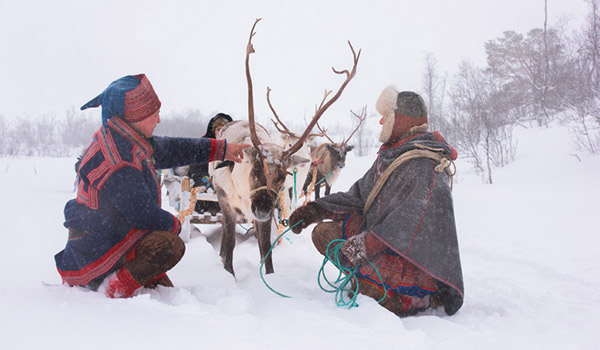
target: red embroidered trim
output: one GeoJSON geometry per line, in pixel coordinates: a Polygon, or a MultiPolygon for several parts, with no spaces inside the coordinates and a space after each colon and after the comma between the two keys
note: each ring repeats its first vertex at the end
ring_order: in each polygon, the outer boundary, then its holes
{"type": "Polygon", "coordinates": [[[151,116],[160,109],[161,103],[150,82],[144,74],[134,76],[140,80],[140,85],[133,89],[126,92],[125,94],[124,119],[129,122],[139,122],[151,116]]]}
{"type": "Polygon", "coordinates": [[[394,148],[402,145],[406,143],[410,140],[416,137],[426,134],[427,133],[418,133],[405,138],[400,140],[397,142],[391,145],[387,144],[382,145],[379,151],[381,151],[390,148],[394,148]]]}
{"type": "Polygon", "coordinates": [[[70,285],[87,285],[91,280],[108,272],[131,247],[141,238],[151,230],[140,230],[135,228],[130,231],[123,240],[114,246],[100,258],[81,269],[76,271],[66,271],[58,270],[64,282],[70,285]]]}
{"type": "Polygon", "coordinates": [[[108,125],[112,127],[116,131],[120,134],[127,138],[131,143],[140,147],[144,151],[146,158],[150,158],[152,156],[153,152],[152,146],[141,136],[134,130],[124,121],[119,118],[115,117],[108,120],[108,125]]]}
{"type": "MultiPolygon", "coordinates": [[[[432,273],[414,260],[405,255],[405,254],[394,247],[393,246],[386,243],[387,246],[393,251],[410,262],[411,263],[419,268],[434,278],[444,283],[458,291],[462,298],[464,298],[464,293],[456,286],[445,279],[442,278],[432,273]]],[[[374,231],[370,232],[383,242],[385,243],[385,241],[378,236],[374,231]]]]}
{"type": "Polygon", "coordinates": [[[209,162],[212,161],[217,161],[224,160],[225,153],[226,141],[225,140],[217,139],[209,139],[210,141],[210,145],[209,162]]]}
{"type": "Polygon", "coordinates": [[[166,276],[167,276],[167,274],[166,272],[162,272],[164,273],[160,274],[153,279],[146,283],[145,286],[146,287],[150,286],[153,283],[157,281],[166,276]]]}
{"type": "Polygon", "coordinates": [[[172,229],[170,232],[176,235],[178,235],[181,231],[181,223],[178,218],[172,215],[174,222],[174,224],[172,229]]]}

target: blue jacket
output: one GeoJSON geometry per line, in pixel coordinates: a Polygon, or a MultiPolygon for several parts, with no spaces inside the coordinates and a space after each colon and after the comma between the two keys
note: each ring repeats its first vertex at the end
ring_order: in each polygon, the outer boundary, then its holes
{"type": "Polygon", "coordinates": [[[224,159],[226,145],[225,140],[159,137],[148,140],[144,138],[119,117],[113,117],[95,133],[91,144],[84,153],[78,172],[77,198],[67,202],[64,210],[65,218],[65,227],[73,229],[78,234],[70,236],[65,248],[55,256],[56,266],[64,282],[70,285],[87,285],[93,280],[98,281],[111,272],[116,263],[132,249],[142,237],[153,230],[163,230],[178,234],[182,226],[177,218],[161,208],[161,190],[154,170],[224,159]]]}

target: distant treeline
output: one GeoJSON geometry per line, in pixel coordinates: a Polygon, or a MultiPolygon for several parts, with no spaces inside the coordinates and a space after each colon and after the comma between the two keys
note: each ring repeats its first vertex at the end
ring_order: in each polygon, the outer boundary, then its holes
{"type": "MultiPolygon", "coordinates": [[[[534,28],[524,34],[508,30],[500,37],[487,41],[484,46],[487,57],[487,66],[479,67],[468,60],[462,61],[453,73],[441,72],[434,53],[425,54],[421,89],[417,89],[427,101],[431,128],[442,132],[449,142],[457,148],[461,156],[469,161],[488,183],[492,183],[492,169],[506,164],[514,158],[517,142],[513,137],[513,129],[516,125],[546,127],[552,122],[565,123],[571,128],[575,147],[582,151],[600,153],[600,0],[587,0],[588,10],[582,28],[574,33],[567,33],[564,24],[534,28]]],[[[0,156],[26,155],[31,156],[66,156],[88,145],[92,135],[100,125],[100,121],[80,111],[73,109],[66,112],[66,117],[44,116],[35,120],[17,118],[11,121],[0,115],[0,156]]],[[[156,131],[157,135],[200,137],[205,133],[207,124],[212,115],[204,115],[194,108],[185,111],[162,116],[156,131]]],[[[359,155],[365,155],[377,143],[378,125],[367,121],[351,141],[359,155]]],[[[342,139],[355,127],[348,125],[335,125],[329,128],[328,135],[342,139]]]]}
{"type": "Polygon", "coordinates": [[[492,183],[492,167],[502,166],[513,159],[518,144],[511,134],[515,125],[544,127],[553,122],[564,123],[571,128],[575,147],[580,150],[595,153],[600,152],[600,0],[587,0],[588,10],[582,29],[568,35],[563,25],[531,29],[525,35],[508,30],[500,37],[486,42],[484,46],[487,57],[487,65],[479,68],[468,60],[462,61],[454,74],[440,74],[435,56],[431,52],[425,55],[422,91],[429,105],[430,121],[434,128],[442,131],[447,137],[483,176],[485,182],[492,183]]]}

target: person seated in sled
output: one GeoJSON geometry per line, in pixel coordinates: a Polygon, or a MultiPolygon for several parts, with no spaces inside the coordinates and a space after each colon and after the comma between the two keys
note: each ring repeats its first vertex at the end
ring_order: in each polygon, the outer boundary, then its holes
{"type": "MultiPolygon", "coordinates": [[[[212,185],[212,179],[209,174],[208,163],[202,163],[200,164],[193,164],[189,166],[188,176],[190,177],[193,182],[193,187],[200,187],[200,193],[214,193],[214,189],[212,185]]],[[[218,113],[210,120],[203,138],[210,138],[215,139],[222,128],[227,124],[233,120],[228,114],[218,113]]],[[[203,213],[207,211],[214,215],[221,210],[217,201],[204,201],[198,200],[195,207],[195,211],[199,213],[203,213]]]]}
{"type": "Polygon", "coordinates": [[[153,136],[154,129],[160,121],[160,101],[147,77],[143,74],[126,76],[114,81],[99,95],[80,108],[102,107],[102,126],[94,135],[91,143],[86,150],[78,167],[77,197],[67,202],[64,209],[65,221],[64,225],[68,230],[68,240],[64,249],[55,255],[56,266],[64,284],[72,286],[83,286],[104,292],[108,297],[130,297],[142,287],[173,286],[166,272],[176,265],[183,256],[185,249],[184,243],[178,235],[182,226],[177,218],[161,208],[161,194],[155,170],[218,160],[229,160],[240,162],[243,155],[242,149],[250,145],[230,143],[225,141],[205,138],[178,138],[153,136]]]}
{"type": "Polygon", "coordinates": [[[325,255],[328,244],[335,239],[344,239],[340,249],[341,261],[349,268],[357,267],[358,292],[379,300],[386,296],[381,302],[382,306],[400,316],[412,315],[432,307],[443,306],[448,316],[456,313],[462,305],[464,292],[450,183],[452,174],[450,167],[457,155],[456,151],[445,142],[439,132],[428,132],[426,105],[420,95],[409,91],[399,92],[391,85],[383,91],[377,102],[377,109],[381,116],[382,129],[379,140],[383,143],[371,168],[346,192],[334,193],[311,202],[292,213],[289,220],[294,232],[299,233],[310,224],[332,219],[317,225],[312,232],[312,240],[319,252],[325,255]]]}

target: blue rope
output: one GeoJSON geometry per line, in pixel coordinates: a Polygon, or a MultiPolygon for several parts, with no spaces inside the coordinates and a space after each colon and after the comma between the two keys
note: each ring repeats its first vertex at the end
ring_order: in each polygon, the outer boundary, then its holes
{"type": "Polygon", "coordinates": [[[282,236],[305,220],[299,220],[298,222],[281,233],[274,241],[261,263],[261,265],[259,271],[261,279],[267,288],[276,294],[282,297],[288,298],[292,298],[291,297],[278,292],[271,287],[266,281],[264,278],[262,270],[265,262],[274,247],[282,236]]]}
{"type": "Polygon", "coordinates": [[[355,284],[354,291],[351,287],[347,289],[347,286],[352,280],[359,266],[357,266],[351,269],[344,266],[340,261],[339,252],[344,241],[343,239],[334,239],[327,245],[326,252],[322,265],[319,271],[317,279],[320,289],[328,293],[335,293],[335,301],[337,306],[344,307],[346,306],[350,308],[353,307],[358,306],[355,301],[359,291],[359,287],[358,283],[355,284]],[[335,281],[331,282],[326,276],[324,272],[324,267],[329,260],[338,268],[338,275],[335,281]],[[348,292],[354,296],[348,301],[344,301],[344,292],[348,292]],[[324,280],[331,289],[326,289],[321,282],[321,278],[324,280]],[[333,250],[330,250],[332,244],[337,243],[334,247],[333,250]]]}
{"type": "Polygon", "coordinates": [[[253,229],[255,227],[251,226],[251,227],[247,229],[243,226],[240,224],[238,224],[240,227],[246,231],[244,234],[245,235],[247,235],[249,231],[253,229]]]}
{"type": "Polygon", "coordinates": [[[316,186],[321,184],[324,180],[325,182],[325,179],[331,175],[331,172],[330,172],[317,182],[316,182],[314,186],[316,187],[316,186]]]}
{"type": "MultiPolygon", "coordinates": [[[[318,280],[319,287],[324,291],[330,293],[335,293],[336,306],[351,308],[359,305],[355,302],[359,292],[359,284],[357,280],[356,274],[359,269],[360,265],[352,268],[348,268],[340,261],[340,250],[345,240],[343,239],[335,239],[328,244],[322,266],[319,271],[318,280]],[[327,262],[331,262],[339,271],[338,275],[335,281],[331,282],[326,276],[324,272],[324,268],[327,262]],[[345,301],[344,296],[344,291],[352,295],[349,301],[345,301]],[[346,287],[350,284],[353,278],[356,281],[354,289],[346,287]],[[328,285],[331,289],[326,289],[321,282],[321,276],[328,285]],[[331,249],[333,243],[338,243],[331,249]]],[[[384,296],[376,302],[381,303],[387,296],[387,289],[377,268],[372,262],[367,260],[368,263],[373,267],[379,278],[384,289],[384,296]]]]}
{"type": "MultiPolygon", "coordinates": [[[[347,308],[357,307],[358,305],[355,301],[359,292],[359,284],[356,282],[355,290],[346,287],[353,279],[357,281],[356,274],[360,266],[356,266],[351,269],[345,266],[340,259],[340,249],[345,239],[335,239],[330,242],[326,249],[326,254],[318,274],[317,281],[320,289],[328,293],[336,293],[335,297],[336,305],[342,307],[349,307],[347,308]],[[334,266],[338,268],[339,272],[338,276],[334,282],[329,281],[324,272],[324,268],[327,262],[331,262],[334,266]],[[344,292],[352,293],[353,297],[348,301],[344,301],[344,292]],[[324,288],[321,282],[321,277],[328,285],[332,290],[324,288]],[[330,251],[331,244],[338,242],[332,250],[330,251]]],[[[277,237],[267,253],[261,264],[259,271],[261,279],[267,288],[277,295],[286,298],[292,298],[292,297],[281,293],[275,290],[268,284],[264,278],[262,271],[265,261],[280,238],[304,220],[301,220],[287,229],[277,237]]],[[[384,289],[384,296],[376,302],[381,303],[387,296],[387,289],[379,271],[371,261],[366,261],[373,267],[379,278],[384,289]]]]}

